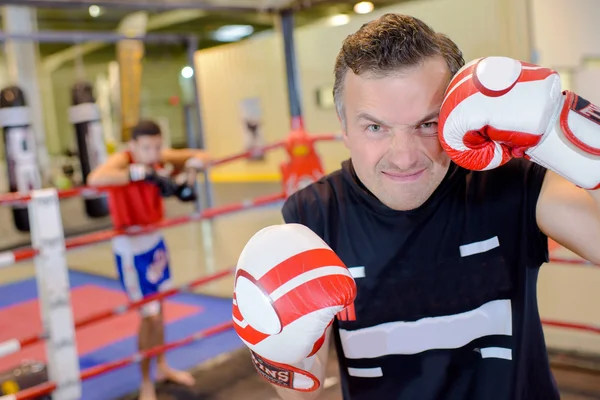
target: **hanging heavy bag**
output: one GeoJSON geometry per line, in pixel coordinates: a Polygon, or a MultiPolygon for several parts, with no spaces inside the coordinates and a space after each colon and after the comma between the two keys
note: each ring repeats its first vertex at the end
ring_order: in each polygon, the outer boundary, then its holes
{"type": "MultiPolygon", "coordinates": [[[[92,85],[88,82],[82,82],[75,83],[72,89],[72,106],[69,110],[69,116],[70,122],[74,125],[83,184],[87,185],[87,177],[91,171],[104,162],[108,156],[104,142],[101,120],[101,114],[98,106],[95,102],[92,85]]],[[[109,212],[107,198],[105,193],[97,194],[84,194],[85,208],[87,215],[92,218],[98,218],[107,216],[109,212]]]]}
{"type": "MultiPolygon", "coordinates": [[[[5,156],[9,187],[9,192],[26,194],[33,190],[41,188],[41,176],[37,157],[35,136],[31,124],[31,110],[27,105],[25,96],[22,90],[16,86],[5,87],[0,92],[0,124],[3,130],[5,156]]],[[[29,232],[30,228],[27,203],[12,205],[14,225],[16,229],[22,232],[29,232]]]]}

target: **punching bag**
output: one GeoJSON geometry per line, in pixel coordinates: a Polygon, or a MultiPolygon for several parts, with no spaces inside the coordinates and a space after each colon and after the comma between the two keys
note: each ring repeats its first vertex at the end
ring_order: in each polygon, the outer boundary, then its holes
{"type": "MultiPolygon", "coordinates": [[[[30,110],[26,103],[25,95],[19,87],[13,86],[0,90],[0,123],[3,130],[6,165],[10,192],[17,192],[25,194],[35,189],[41,189],[41,176],[37,160],[35,136],[31,126],[31,119],[30,110]]],[[[28,209],[26,204],[13,206],[13,218],[16,229],[22,232],[29,232],[30,228],[29,223],[28,209]]]]}
{"type": "MultiPolygon", "coordinates": [[[[99,165],[105,162],[107,155],[106,147],[104,142],[100,110],[94,99],[92,85],[87,82],[77,82],[72,89],[72,106],[69,110],[69,115],[70,121],[75,127],[76,140],[78,148],[78,156],[80,163],[83,184],[86,185],[89,173],[99,165]]],[[[91,195],[84,195],[85,207],[86,213],[89,217],[94,218],[104,217],[108,215],[109,210],[106,194],[102,193],[91,195]]]]}

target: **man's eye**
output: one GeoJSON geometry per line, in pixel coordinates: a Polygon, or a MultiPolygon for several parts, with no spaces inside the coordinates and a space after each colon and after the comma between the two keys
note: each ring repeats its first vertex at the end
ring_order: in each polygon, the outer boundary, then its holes
{"type": "Polygon", "coordinates": [[[373,125],[370,125],[366,128],[372,132],[379,132],[381,130],[381,126],[376,124],[371,124],[373,125]]]}
{"type": "Polygon", "coordinates": [[[419,126],[419,130],[424,134],[428,135],[429,134],[436,134],[438,129],[438,123],[436,122],[426,122],[428,123],[424,123],[419,126]]]}

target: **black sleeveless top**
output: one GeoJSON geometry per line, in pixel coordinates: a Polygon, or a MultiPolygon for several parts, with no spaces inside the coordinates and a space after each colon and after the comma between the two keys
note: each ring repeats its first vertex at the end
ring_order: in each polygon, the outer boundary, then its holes
{"type": "Polygon", "coordinates": [[[481,172],[468,171],[453,164],[438,188],[421,207],[408,211],[395,211],[382,204],[359,181],[349,160],[342,163],[342,168],[292,195],[282,210],[285,221],[304,224],[325,240],[347,265],[355,278],[359,290],[355,303],[336,318],[333,331],[339,359],[344,400],[559,400],[559,395],[550,370],[536,298],[537,275],[541,264],[548,261],[547,237],[539,230],[536,221],[536,205],[546,169],[523,159],[516,159],[499,168],[481,172]]]}

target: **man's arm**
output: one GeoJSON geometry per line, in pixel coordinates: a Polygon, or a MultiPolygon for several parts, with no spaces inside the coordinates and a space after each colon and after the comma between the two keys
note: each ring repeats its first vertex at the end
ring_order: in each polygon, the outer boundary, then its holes
{"type": "Polygon", "coordinates": [[[119,186],[128,184],[130,181],[129,162],[125,153],[119,152],[121,153],[116,153],[110,156],[105,163],[99,166],[90,173],[87,178],[87,186],[119,186]]]}
{"type": "Polygon", "coordinates": [[[179,170],[183,170],[186,166],[186,162],[190,159],[198,160],[200,165],[204,166],[208,164],[210,160],[209,153],[204,150],[184,148],[185,149],[175,149],[167,148],[162,150],[161,155],[161,162],[172,164],[175,169],[179,170]]]}
{"type": "Polygon", "coordinates": [[[547,171],[537,203],[536,214],[537,222],[542,232],[561,245],[585,259],[593,263],[600,264],[600,190],[586,190],[579,188],[561,176],[551,171],[547,171]]]}
{"type": "Polygon", "coordinates": [[[536,204],[535,212],[537,225],[545,235],[590,261],[600,264],[600,169],[598,136],[600,132],[600,108],[573,92],[561,89],[560,77],[554,70],[504,57],[484,57],[468,63],[451,79],[440,110],[439,131],[440,142],[449,155],[459,165],[470,170],[487,170],[501,166],[514,156],[523,157],[543,167],[547,170],[536,204]]]}

